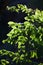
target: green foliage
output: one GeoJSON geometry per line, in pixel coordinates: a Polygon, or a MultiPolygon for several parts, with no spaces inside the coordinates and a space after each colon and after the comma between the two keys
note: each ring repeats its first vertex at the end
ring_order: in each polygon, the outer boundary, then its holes
{"type": "Polygon", "coordinates": [[[8,65],[9,63],[10,62],[4,59],[1,60],[1,65],[8,65]]]}
{"type": "MultiPolygon", "coordinates": [[[[30,63],[30,65],[33,65],[31,64],[36,65],[43,65],[43,64],[40,63],[40,64],[33,62],[31,62],[33,61],[29,59],[33,58],[37,59],[41,57],[43,58],[43,54],[42,52],[42,54],[40,53],[39,52],[39,47],[40,49],[42,45],[43,47],[43,11],[38,10],[38,9],[35,10],[29,9],[25,6],[27,5],[18,4],[16,8],[16,6],[8,7],[7,5],[8,10],[13,11],[20,12],[21,11],[25,13],[26,15],[27,13],[27,16],[23,18],[25,19],[24,23],[18,23],[11,21],[8,22],[9,26],[10,28],[11,26],[11,31],[7,34],[8,38],[7,39],[2,41],[4,43],[8,43],[12,45],[17,45],[17,51],[15,52],[13,52],[5,50],[0,50],[0,55],[3,55],[1,56],[6,55],[7,55],[12,58],[12,61],[18,63],[20,63],[20,65],[25,65],[26,63],[30,63]]],[[[2,63],[3,61],[3,60],[1,61],[2,63]]],[[[43,52],[43,49],[42,51],[43,52]]],[[[10,62],[8,62],[8,63],[9,63],[10,62]]],[[[4,63],[4,65],[5,65],[5,64],[4,63]]],[[[5,61],[5,60],[4,60],[4,61],[5,61]]],[[[6,61],[6,62],[7,62],[7,61],[6,61]]]]}

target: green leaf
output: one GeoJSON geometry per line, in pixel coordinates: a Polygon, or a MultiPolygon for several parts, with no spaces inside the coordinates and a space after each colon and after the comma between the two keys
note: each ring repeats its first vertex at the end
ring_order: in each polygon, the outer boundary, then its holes
{"type": "Polygon", "coordinates": [[[37,56],[37,52],[35,51],[31,51],[31,55],[30,58],[35,58],[33,57],[39,58],[37,56]]]}

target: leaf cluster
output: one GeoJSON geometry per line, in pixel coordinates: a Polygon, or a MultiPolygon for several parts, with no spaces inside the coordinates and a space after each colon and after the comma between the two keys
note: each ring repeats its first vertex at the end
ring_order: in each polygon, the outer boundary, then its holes
{"type": "MultiPolygon", "coordinates": [[[[16,49],[17,47],[17,51],[16,52],[12,52],[5,50],[5,53],[4,51],[3,53],[4,50],[0,50],[0,54],[3,55],[9,55],[12,59],[13,63],[15,60],[16,63],[20,63],[20,65],[28,63],[32,63],[31,57],[32,58],[33,58],[37,59],[41,57],[43,57],[43,53],[41,56],[41,52],[39,56],[39,49],[42,45],[43,47],[43,11],[41,11],[37,9],[36,10],[28,9],[26,5],[18,4],[16,8],[16,6],[8,7],[7,5],[8,10],[13,11],[20,12],[21,11],[27,14],[27,16],[23,18],[25,19],[24,23],[18,23],[11,21],[8,22],[9,27],[11,27],[11,31],[7,34],[8,38],[2,41],[4,43],[8,43],[12,45],[16,45],[15,46],[17,45],[16,49]]],[[[35,63],[32,64],[35,65],[33,64],[39,65],[35,63]]],[[[41,65],[41,63],[39,64],[40,65],[41,65]]],[[[43,65],[43,64],[42,64],[42,65],[43,65]]]]}

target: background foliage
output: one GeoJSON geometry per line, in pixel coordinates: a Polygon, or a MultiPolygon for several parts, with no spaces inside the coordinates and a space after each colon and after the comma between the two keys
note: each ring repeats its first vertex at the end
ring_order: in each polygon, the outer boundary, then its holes
{"type": "Polygon", "coordinates": [[[43,58],[43,49],[42,51],[43,47],[43,11],[37,10],[39,9],[34,10],[30,8],[29,10],[26,5],[19,4],[15,7],[16,6],[8,7],[7,5],[7,9],[11,11],[12,12],[16,11],[18,13],[22,12],[26,14],[27,15],[23,18],[25,19],[24,23],[18,23],[11,21],[8,22],[9,26],[11,29],[11,30],[7,35],[8,38],[7,39],[2,41],[5,45],[5,43],[12,45],[13,45],[16,50],[11,52],[12,51],[6,50],[4,49],[0,50],[0,57],[2,57],[1,62],[0,62],[2,65],[6,65],[9,64],[13,65],[14,63],[22,65],[24,64],[25,65],[27,64],[32,65],[32,64],[35,65],[43,65],[43,62],[38,62],[40,61],[38,59],[43,58]],[[34,61],[33,59],[34,59],[38,60],[39,61],[34,61]]]}

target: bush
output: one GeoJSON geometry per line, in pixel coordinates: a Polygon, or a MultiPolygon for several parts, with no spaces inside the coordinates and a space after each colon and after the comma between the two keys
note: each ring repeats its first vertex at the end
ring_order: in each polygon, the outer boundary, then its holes
{"type": "Polygon", "coordinates": [[[33,61],[33,59],[37,59],[36,60],[40,58],[43,58],[43,49],[42,51],[43,47],[43,11],[37,10],[39,9],[34,10],[30,8],[29,10],[26,6],[27,5],[18,4],[16,8],[16,6],[8,7],[7,5],[7,9],[11,11],[11,12],[15,11],[19,13],[21,11],[26,14],[26,17],[23,18],[25,19],[24,23],[18,23],[11,21],[8,22],[9,27],[11,27],[11,31],[6,35],[9,37],[1,42],[5,43],[3,44],[8,43],[15,46],[13,47],[16,47],[16,51],[12,52],[13,51],[9,51],[4,49],[0,50],[0,56],[8,56],[9,58],[8,59],[3,61],[3,59],[1,60],[2,64],[3,65],[7,65],[2,63],[4,62],[10,64],[10,62],[12,62],[11,65],[15,62],[17,63],[15,64],[26,65],[26,64],[33,65],[31,64],[36,65],[43,65],[43,63],[39,62],[39,63],[35,61],[33,61]]]}

